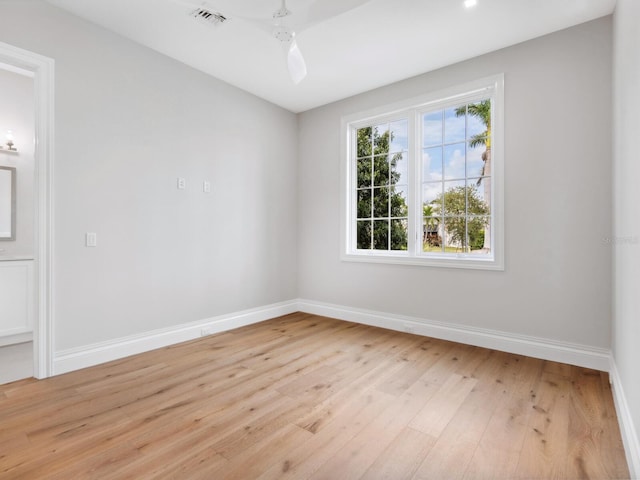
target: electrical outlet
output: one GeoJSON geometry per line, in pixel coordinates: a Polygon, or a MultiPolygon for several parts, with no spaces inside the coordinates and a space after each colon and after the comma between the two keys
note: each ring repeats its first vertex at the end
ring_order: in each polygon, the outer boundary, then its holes
{"type": "Polygon", "coordinates": [[[187,189],[186,188],[186,179],[183,177],[178,177],[177,182],[177,188],[181,190],[187,189]]]}
{"type": "Polygon", "coordinates": [[[204,337],[209,335],[213,333],[212,332],[211,328],[207,327],[203,328],[202,328],[200,333],[201,337],[204,337]]]}
{"type": "Polygon", "coordinates": [[[210,193],[211,191],[211,182],[209,181],[204,181],[203,184],[203,192],[206,193],[210,193]]]}

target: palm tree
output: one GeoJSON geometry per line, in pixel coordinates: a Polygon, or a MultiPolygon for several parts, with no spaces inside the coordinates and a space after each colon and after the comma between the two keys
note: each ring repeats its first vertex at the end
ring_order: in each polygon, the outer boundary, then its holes
{"type": "MultiPolygon", "coordinates": [[[[482,154],[483,166],[480,174],[481,176],[475,184],[479,186],[483,182],[484,178],[491,176],[491,100],[487,99],[474,104],[471,104],[456,108],[455,113],[457,117],[463,116],[467,114],[479,119],[485,127],[485,131],[472,136],[469,140],[469,147],[474,148],[480,146],[484,146],[485,150],[482,154]]],[[[490,212],[491,202],[491,187],[490,182],[484,181],[484,196],[485,202],[490,212]]],[[[489,251],[491,243],[490,228],[490,223],[485,226],[485,233],[483,250],[489,251]]]]}
{"type": "Polygon", "coordinates": [[[433,206],[425,203],[423,206],[423,244],[427,243],[431,246],[440,246],[441,241],[438,232],[439,230],[440,218],[436,216],[437,214],[433,206]]]}
{"type": "MultiPolygon", "coordinates": [[[[458,107],[455,111],[456,116],[459,117],[468,114],[479,119],[485,127],[485,131],[472,136],[469,140],[469,147],[474,148],[480,146],[485,146],[485,151],[482,155],[483,165],[481,172],[481,176],[490,176],[491,144],[491,100],[484,100],[478,103],[458,107]]],[[[481,177],[476,184],[479,185],[483,182],[481,177]]]]}

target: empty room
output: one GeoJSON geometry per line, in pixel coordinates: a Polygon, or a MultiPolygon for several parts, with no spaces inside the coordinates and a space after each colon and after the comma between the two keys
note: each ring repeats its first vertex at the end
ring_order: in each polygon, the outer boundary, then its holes
{"type": "Polygon", "coordinates": [[[633,0],[0,0],[0,479],[640,479],[640,205],[638,140],[640,129],[640,2],[633,0]]]}

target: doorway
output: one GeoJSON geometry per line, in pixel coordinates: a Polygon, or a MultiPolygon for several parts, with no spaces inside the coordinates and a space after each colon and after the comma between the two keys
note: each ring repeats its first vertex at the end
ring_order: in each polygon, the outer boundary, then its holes
{"type": "MultiPolygon", "coordinates": [[[[0,42],[0,67],[5,71],[19,72],[32,78],[33,84],[33,180],[33,218],[32,247],[33,263],[31,284],[33,288],[33,294],[27,293],[32,302],[33,308],[31,314],[33,350],[33,376],[37,378],[45,378],[53,375],[53,326],[52,281],[53,267],[52,260],[53,202],[53,117],[54,61],[50,58],[0,42]]],[[[8,144],[0,139],[6,148],[8,144]]]]}

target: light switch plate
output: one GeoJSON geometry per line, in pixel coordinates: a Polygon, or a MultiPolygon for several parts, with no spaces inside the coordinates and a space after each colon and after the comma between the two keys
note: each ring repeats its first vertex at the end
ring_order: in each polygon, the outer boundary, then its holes
{"type": "Polygon", "coordinates": [[[96,247],[97,245],[97,234],[92,232],[87,232],[86,235],[85,242],[87,247],[96,247]]]}

